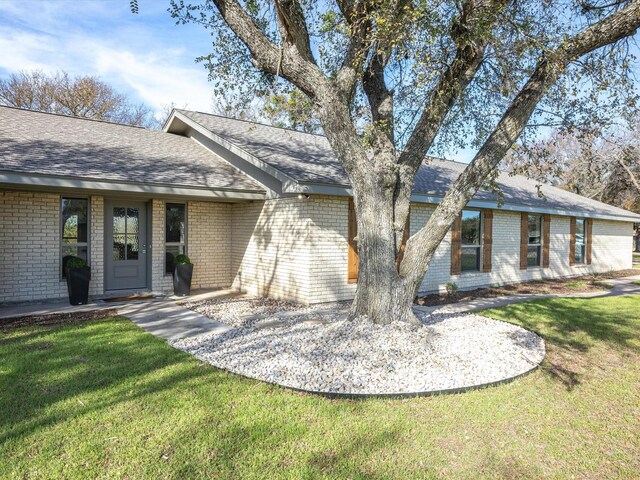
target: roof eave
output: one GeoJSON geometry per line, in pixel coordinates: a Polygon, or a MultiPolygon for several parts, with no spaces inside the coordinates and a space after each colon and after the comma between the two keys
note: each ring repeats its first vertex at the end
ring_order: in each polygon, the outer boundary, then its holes
{"type": "Polygon", "coordinates": [[[16,188],[35,189],[49,188],[59,190],[80,190],[95,191],[105,193],[111,192],[165,196],[204,198],[214,200],[260,200],[265,198],[265,192],[260,190],[205,187],[115,181],[82,177],[59,176],[14,172],[0,171],[0,185],[16,188]]]}
{"type": "MultiPolygon", "coordinates": [[[[472,200],[467,205],[468,207],[483,208],[488,208],[496,210],[519,212],[526,212],[564,216],[573,216],[607,220],[635,222],[640,222],[640,215],[636,215],[631,212],[627,215],[615,215],[606,213],[572,209],[570,208],[539,207],[516,204],[504,203],[500,206],[496,201],[472,200]]],[[[291,182],[284,185],[283,192],[293,194],[299,193],[305,194],[347,196],[351,196],[352,192],[350,186],[333,184],[322,184],[310,182],[291,182]]],[[[413,193],[411,197],[412,201],[418,203],[439,204],[444,197],[419,193],[413,193]]]]}

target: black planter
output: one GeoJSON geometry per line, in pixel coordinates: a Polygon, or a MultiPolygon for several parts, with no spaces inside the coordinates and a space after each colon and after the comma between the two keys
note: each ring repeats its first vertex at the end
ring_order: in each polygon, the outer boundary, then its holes
{"type": "Polygon", "coordinates": [[[190,293],[191,284],[193,269],[193,264],[176,264],[173,275],[174,294],[180,296],[188,296],[190,293]]]}
{"type": "Polygon", "coordinates": [[[88,303],[88,294],[91,275],[90,267],[75,268],[66,268],[66,278],[70,305],[80,305],[88,303]]]}

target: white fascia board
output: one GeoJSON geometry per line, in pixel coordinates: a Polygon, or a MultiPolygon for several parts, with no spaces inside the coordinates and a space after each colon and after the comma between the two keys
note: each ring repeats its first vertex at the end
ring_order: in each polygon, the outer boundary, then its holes
{"type": "MultiPolygon", "coordinates": [[[[576,210],[553,207],[540,207],[506,203],[499,206],[496,201],[476,200],[471,200],[467,205],[467,207],[519,212],[525,212],[563,216],[570,216],[619,221],[640,222],[640,216],[630,212],[629,215],[617,215],[581,210],[576,210]]],[[[418,203],[439,204],[443,197],[431,196],[419,194],[412,194],[411,200],[418,203]]]]}
{"type": "MultiPolygon", "coordinates": [[[[259,168],[283,183],[288,182],[296,182],[292,178],[254,156],[248,152],[207,129],[197,122],[179,112],[174,111],[171,119],[176,118],[180,120],[196,131],[233,153],[245,161],[259,168]]],[[[166,131],[170,131],[170,123],[167,123],[166,131]]]]}
{"type": "Polygon", "coordinates": [[[164,196],[164,195],[173,196],[207,198],[213,200],[260,200],[265,198],[265,192],[244,190],[220,189],[152,184],[131,183],[96,179],[16,173],[12,172],[0,172],[0,185],[25,188],[41,188],[45,187],[57,189],[77,189],[103,192],[118,192],[164,196]]]}
{"type": "MultiPolygon", "coordinates": [[[[640,222],[640,215],[635,215],[630,212],[629,215],[617,215],[581,210],[573,210],[569,208],[564,209],[553,207],[535,207],[516,204],[503,204],[499,207],[495,201],[472,200],[467,205],[468,207],[483,208],[498,210],[518,212],[526,212],[564,216],[572,216],[617,221],[640,222]]],[[[293,194],[298,193],[305,194],[345,196],[352,196],[351,188],[347,186],[339,185],[308,183],[302,183],[292,182],[283,186],[283,192],[293,194]]],[[[411,202],[432,204],[436,205],[441,202],[442,197],[422,194],[413,194],[411,197],[411,202]]]]}
{"type": "Polygon", "coordinates": [[[167,133],[171,124],[173,121],[176,114],[177,113],[175,108],[172,108],[172,110],[169,116],[165,121],[161,129],[163,132],[167,133]]]}

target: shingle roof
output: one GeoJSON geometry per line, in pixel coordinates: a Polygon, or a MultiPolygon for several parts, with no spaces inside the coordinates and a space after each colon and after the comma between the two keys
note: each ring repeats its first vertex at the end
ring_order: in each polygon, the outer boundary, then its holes
{"type": "Polygon", "coordinates": [[[248,176],[190,138],[177,135],[124,125],[6,107],[0,107],[0,171],[130,182],[216,189],[263,191],[263,187],[248,176]]]}
{"type": "MultiPolygon", "coordinates": [[[[347,186],[349,182],[344,170],[334,154],[326,138],[321,136],[198,112],[183,110],[178,111],[203,127],[299,182],[347,186]]],[[[548,185],[541,185],[538,190],[538,183],[523,176],[501,173],[497,180],[505,204],[518,205],[535,209],[553,209],[558,211],[575,210],[589,213],[640,219],[639,215],[548,185]]],[[[429,158],[420,168],[415,181],[414,193],[429,196],[442,197],[467,164],[439,159],[429,158]]],[[[496,202],[498,196],[489,191],[482,190],[475,196],[474,200],[496,202]]]]}

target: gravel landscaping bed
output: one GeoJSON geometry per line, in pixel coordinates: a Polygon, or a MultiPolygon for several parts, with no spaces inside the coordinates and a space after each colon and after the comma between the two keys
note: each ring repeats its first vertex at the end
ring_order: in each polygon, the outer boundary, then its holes
{"type": "Polygon", "coordinates": [[[509,379],[533,369],[544,359],[544,341],[534,333],[514,325],[473,314],[421,314],[422,326],[399,325],[379,326],[364,320],[346,321],[347,306],[340,305],[330,310],[320,310],[307,307],[295,307],[290,310],[261,299],[251,300],[254,310],[248,304],[196,306],[203,313],[204,309],[221,314],[219,320],[232,318],[237,327],[222,334],[212,334],[169,342],[175,347],[192,354],[202,361],[238,374],[291,388],[335,394],[408,394],[467,388],[509,379]],[[262,312],[258,321],[243,321],[243,316],[255,318],[256,312],[262,312]]]}
{"type": "Polygon", "coordinates": [[[424,295],[417,298],[415,303],[421,306],[433,306],[444,305],[486,298],[495,298],[508,295],[531,294],[571,294],[606,291],[612,287],[605,282],[608,280],[637,275],[638,271],[630,270],[619,271],[565,278],[540,280],[536,280],[500,286],[478,288],[473,290],[459,291],[450,295],[445,293],[424,295]]]}
{"type": "Polygon", "coordinates": [[[194,302],[187,302],[180,304],[186,307],[208,317],[237,328],[248,328],[260,323],[295,323],[306,320],[330,321],[347,312],[350,305],[349,301],[338,304],[334,304],[329,307],[323,306],[309,306],[283,301],[266,298],[250,297],[241,297],[233,299],[217,299],[194,302]]]}

